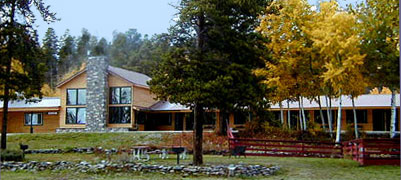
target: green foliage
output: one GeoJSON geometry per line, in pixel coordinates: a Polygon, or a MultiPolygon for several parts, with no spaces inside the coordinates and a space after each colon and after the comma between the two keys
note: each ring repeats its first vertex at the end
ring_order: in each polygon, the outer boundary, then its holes
{"type": "Polygon", "coordinates": [[[45,62],[48,69],[48,70],[45,75],[46,79],[45,79],[47,84],[49,84],[51,88],[54,88],[57,82],[58,66],[58,59],[57,55],[58,49],[58,42],[57,37],[53,28],[48,28],[48,29],[43,40],[42,50],[43,54],[43,58],[45,62]]]}
{"type": "Polygon", "coordinates": [[[361,51],[366,55],[366,59],[365,68],[366,66],[365,76],[369,78],[370,85],[373,87],[381,87],[383,86],[388,87],[392,90],[394,88],[399,89],[400,76],[399,75],[399,13],[398,15],[399,3],[397,0],[367,0],[366,2],[361,4],[355,9],[350,9],[357,17],[360,22],[357,27],[359,28],[360,35],[363,40],[361,44],[361,51]]]}
{"type": "Polygon", "coordinates": [[[24,155],[22,151],[20,150],[12,150],[6,149],[8,150],[4,150],[0,151],[1,159],[1,161],[23,161],[24,159],[24,155]]]}
{"type": "Polygon", "coordinates": [[[150,82],[152,92],[158,95],[158,98],[185,105],[192,106],[196,103],[200,104],[208,108],[216,108],[227,110],[250,105],[259,105],[263,90],[263,87],[258,85],[259,79],[252,74],[252,68],[262,64],[260,58],[265,56],[265,51],[258,49],[265,40],[253,30],[257,23],[257,17],[267,3],[263,1],[219,1],[209,0],[195,1],[183,0],[179,7],[180,15],[176,25],[170,29],[170,35],[174,48],[165,55],[163,60],[155,70],[153,78],[150,82]]]}

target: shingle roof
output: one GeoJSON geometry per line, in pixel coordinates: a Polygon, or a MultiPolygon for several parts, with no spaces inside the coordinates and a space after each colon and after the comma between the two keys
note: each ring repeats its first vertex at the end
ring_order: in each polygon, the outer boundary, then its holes
{"type": "MultiPolygon", "coordinates": [[[[9,102],[8,104],[9,108],[47,108],[56,107],[60,107],[60,98],[52,97],[43,97],[41,101],[35,102],[26,102],[25,100],[13,101],[9,102]]],[[[3,101],[0,101],[0,108],[3,108],[3,101]]]]}
{"type": "Polygon", "coordinates": [[[144,74],[120,68],[111,66],[109,66],[108,69],[109,72],[119,76],[132,83],[138,85],[148,87],[147,82],[148,81],[151,79],[150,77],[144,74]]]}
{"type": "MultiPolygon", "coordinates": [[[[128,70],[112,66],[109,66],[108,68],[108,72],[112,74],[116,75],[136,85],[145,87],[149,87],[147,83],[147,81],[151,80],[152,79],[148,76],[144,74],[128,70]]],[[[80,71],[72,76],[61,82],[56,86],[59,87],[65,84],[73,79],[79,75],[87,71],[86,70],[85,68],[84,70],[80,71]]]]}
{"type": "MultiPolygon", "coordinates": [[[[391,95],[386,95],[388,94],[382,95],[383,94],[378,95],[374,95],[366,94],[367,95],[362,95],[357,98],[354,100],[356,108],[357,107],[391,107],[391,95]]],[[[303,105],[305,109],[312,108],[319,108],[319,106],[317,102],[316,101],[312,101],[312,102],[305,98],[303,98],[303,105]]],[[[342,107],[347,108],[351,108],[352,106],[352,102],[349,96],[342,96],[342,107]]],[[[296,102],[290,102],[290,108],[297,109],[299,108],[298,101],[294,101],[296,102]]],[[[337,109],[338,105],[338,99],[333,97],[332,102],[332,107],[337,109]]],[[[400,107],[400,94],[396,94],[396,106],[400,107]]],[[[326,101],[324,96],[321,96],[321,105],[322,107],[326,107],[326,101]]],[[[275,104],[271,106],[271,109],[279,109],[279,104],[275,104]]],[[[282,101],[283,108],[287,108],[287,101],[282,101]]]]}

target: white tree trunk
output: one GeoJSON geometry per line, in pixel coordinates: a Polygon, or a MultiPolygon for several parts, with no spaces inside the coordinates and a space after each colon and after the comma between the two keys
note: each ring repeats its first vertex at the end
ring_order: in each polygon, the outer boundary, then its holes
{"type": "Polygon", "coordinates": [[[290,116],[291,118],[290,113],[290,109],[289,100],[287,100],[287,109],[288,107],[287,116],[287,121],[289,129],[291,129],[291,125],[290,116]]]}
{"type": "Polygon", "coordinates": [[[391,115],[390,132],[390,138],[394,138],[396,134],[395,132],[396,130],[396,99],[395,90],[393,87],[392,91],[391,100],[391,115]]]}
{"type": "Polygon", "coordinates": [[[340,143],[341,141],[341,134],[342,118],[342,111],[341,113],[342,109],[341,110],[342,106],[342,102],[341,90],[341,88],[340,91],[338,111],[337,123],[336,138],[336,143],[340,143]]]}
{"type": "Polygon", "coordinates": [[[359,139],[358,130],[357,118],[355,106],[354,99],[353,95],[351,98],[352,100],[353,113],[354,117],[354,124],[355,138],[358,139],[359,139]]]}
{"type": "Polygon", "coordinates": [[[318,102],[320,115],[322,122],[323,130],[326,131],[325,119],[323,113],[321,105],[321,99],[319,95],[318,98],[318,102]]]}
{"type": "Polygon", "coordinates": [[[283,126],[284,123],[284,115],[283,110],[282,103],[281,100],[279,104],[280,108],[280,121],[283,126]]]}
{"type": "Polygon", "coordinates": [[[306,121],[304,108],[303,103],[303,97],[301,96],[300,100],[301,98],[301,107],[302,117],[303,127],[304,129],[302,130],[306,130],[307,129],[307,125],[306,121]]]}
{"type": "Polygon", "coordinates": [[[298,103],[299,109],[298,116],[300,129],[303,130],[303,126],[301,112],[302,114],[301,109],[300,100],[298,97],[298,103]]]}
{"type": "MultiPolygon", "coordinates": [[[[329,97],[325,96],[326,100],[327,113],[328,123],[330,136],[333,137],[333,133],[331,113],[331,103],[330,104],[329,106],[328,102],[328,98],[329,97]]],[[[329,101],[331,102],[331,100],[329,101]]]]}

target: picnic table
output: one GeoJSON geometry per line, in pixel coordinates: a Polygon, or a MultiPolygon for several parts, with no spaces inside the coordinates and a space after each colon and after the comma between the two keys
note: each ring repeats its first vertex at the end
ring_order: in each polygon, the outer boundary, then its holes
{"type": "Polygon", "coordinates": [[[132,149],[133,150],[132,153],[134,162],[136,160],[140,161],[143,160],[147,161],[151,158],[150,157],[148,153],[148,150],[151,148],[148,146],[133,146],[132,149]]]}

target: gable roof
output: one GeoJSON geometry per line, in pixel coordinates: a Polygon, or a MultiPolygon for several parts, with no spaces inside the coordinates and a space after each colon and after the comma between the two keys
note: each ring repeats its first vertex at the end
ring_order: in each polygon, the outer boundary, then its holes
{"type": "MultiPolygon", "coordinates": [[[[151,80],[152,79],[148,76],[144,74],[128,70],[116,67],[110,66],[108,66],[108,72],[112,74],[120,77],[134,84],[135,85],[143,87],[148,88],[147,81],[151,80]]],[[[61,82],[56,86],[59,87],[67,83],[76,77],[85,72],[86,72],[86,67],[84,70],[80,71],[67,79],[61,82]]]]}
{"type": "Polygon", "coordinates": [[[149,87],[146,82],[152,79],[148,76],[144,74],[120,68],[111,66],[109,66],[108,69],[109,73],[111,73],[121,77],[122,78],[136,85],[147,87],[149,87]]]}

